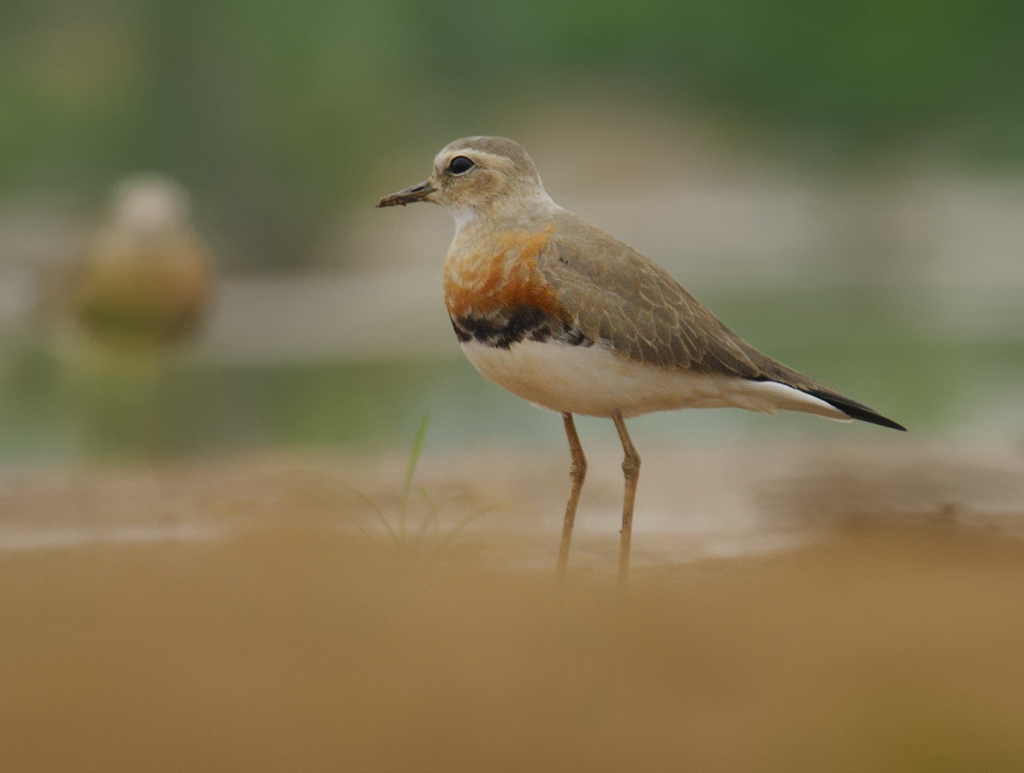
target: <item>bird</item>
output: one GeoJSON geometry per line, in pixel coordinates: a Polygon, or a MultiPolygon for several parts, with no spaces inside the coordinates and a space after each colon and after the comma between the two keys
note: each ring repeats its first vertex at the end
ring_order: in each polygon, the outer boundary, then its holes
{"type": "Polygon", "coordinates": [[[196,338],[209,311],[215,294],[215,270],[210,250],[192,223],[187,193],[181,185],[161,174],[143,173],[129,176],[114,185],[110,212],[96,227],[82,255],[61,264],[40,287],[39,311],[72,401],[76,435],[86,456],[101,458],[126,455],[142,458],[157,458],[179,441],[178,427],[167,418],[168,379],[182,346],[196,338]]]}
{"type": "Polygon", "coordinates": [[[612,419],[623,447],[624,490],[617,577],[623,585],[628,579],[633,517],[641,460],[626,428],[626,419],[653,412],[692,408],[734,407],[761,413],[798,411],[843,421],[858,420],[905,432],[904,426],[779,362],[743,341],[658,264],[554,202],[545,189],[535,164],[520,144],[502,136],[475,136],[452,141],[437,154],[428,180],[379,199],[378,207],[402,206],[416,202],[438,203],[453,215],[456,229],[443,269],[444,298],[450,320],[465,355],[483,376],[531,403],[561,414],[571,456],[569,491],[555,571],[565,576],[579,498],[588,469],[575,424],[575,414],[612,419]]]}
{"type": "Polygon", "coordinates": [[[94,237],[87,253],[70,278],[67,303],[70,318],[90,343],[116,356],[164,352],[195,335],[212,302],[214,278],[210,251],[192,225],[187,194],[178,183],[157,174],[143,174],[127,178],[115,187],[110,217],[94,237]]]}

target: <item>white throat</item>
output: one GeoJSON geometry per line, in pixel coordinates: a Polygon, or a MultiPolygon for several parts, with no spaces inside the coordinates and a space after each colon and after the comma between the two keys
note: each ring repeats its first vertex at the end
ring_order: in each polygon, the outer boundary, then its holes
{"type": "Polygon", "coordinates": [[[529,219],[539,216],[551,215],[563,209],[550,198],[545,189],[541,188],[527,195],[506,199],[482,212],[478,208],[467,206],[448,206],[455,222],[457,234],[465,228],[484,219],[491,221],[515,223],[524,221],[524,212],[529,219]]]}
{"type": "Polygon", "coordinates": [[[454,207],[450,209],[456,224],[456,232],[460,231],[465,227],[479,220],[479,214],[473,207],[454,207]]]}

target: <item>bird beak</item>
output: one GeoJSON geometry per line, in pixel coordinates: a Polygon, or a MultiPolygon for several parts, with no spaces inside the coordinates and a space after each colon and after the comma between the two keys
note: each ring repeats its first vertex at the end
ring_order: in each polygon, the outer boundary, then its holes
{"type": "Polygon", "coordinates": [[[377,206],[379,208],[401,205],[401,206],[419,201],[429,200],[429,196],[437,190],[428,180],[419,184],[384,197],[379,202],[377,206]]]}

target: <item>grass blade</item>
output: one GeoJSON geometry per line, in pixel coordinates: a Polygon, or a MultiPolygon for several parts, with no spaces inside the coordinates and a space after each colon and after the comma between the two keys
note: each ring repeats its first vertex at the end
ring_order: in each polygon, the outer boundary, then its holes
{"type": "MultiPolygon", "coordinates": [[[[366,503],[384,526],[392,539],[396,544],[400,544],[398,536],[377,504],[368,496],[354,487],[336,480],[330,479],[336,485],[348,490],[355,494],[366,503]]],[[[329,500],[313,492],[297,487],[291,489],[323,503],[331,505],[336,504],[329,500]]],[[[353,524],[361,531],[369,536],[361,526],[353,522],[353,524]]]]}
{"type": "Polygon", "coordinates": [[[483,508],[463,518],[441,541],[435,549],[431,557],[431,563],[437,558],[454,537],[458,535],[463,529],[486,514],[499,509],[502,505],[495,504],[483,508]]]}
{"type": "Polygon", "coordinates": [[[437,523],[439,528],[438,507],[432,500],[427,493],[421,486],[416,489],[422,497],[426,505],[428,511],[427,515],[423,520],[416,536],[412,544],[412,550],[415,551],[422,542],[425,537],[432,522],[437,523]]]}
{"type": "Polygon", "coordinates": [[[407,464],[400,505],[400,530],[402,542],[404,543],[406,532],[406,517],[409,495],[413,478],[429,424],[430,418],[428,413],[422,419],[416,433],[407,464]]]}

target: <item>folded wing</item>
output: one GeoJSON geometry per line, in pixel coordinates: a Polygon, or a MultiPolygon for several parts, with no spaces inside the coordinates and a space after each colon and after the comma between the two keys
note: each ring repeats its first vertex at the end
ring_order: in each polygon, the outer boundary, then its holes
{"type": "Polygon", "coordinates": [[[836,392],[755,349],[731,331],[660,266],[571,213],[563,213],[556,222],[557,229],[538,259],[538,266],[576,326],[591,340],[602,342],[619,355],[630,360],[659,367],[733,376],[753,381],[769,381],[783,384],[825,401],[850,417],[903,431],[902,426],[862,404],[836,392]]]}

